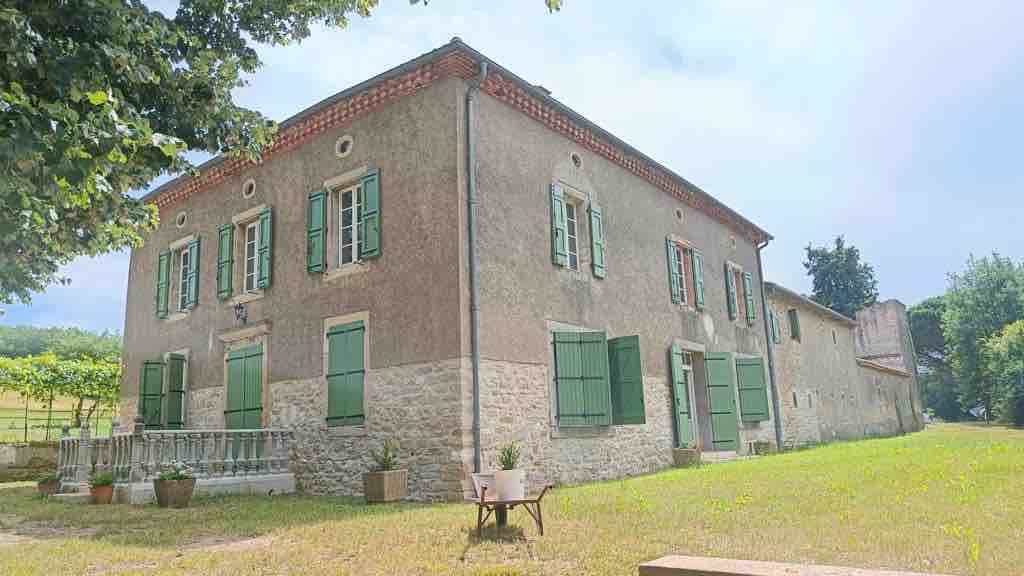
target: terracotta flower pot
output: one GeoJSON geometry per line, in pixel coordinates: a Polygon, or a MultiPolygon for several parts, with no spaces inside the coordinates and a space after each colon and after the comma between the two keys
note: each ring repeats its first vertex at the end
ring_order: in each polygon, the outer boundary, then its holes
{"type": "Polygon", "coordinates": [[[60,480],[52,480],[54,481],[43,482],[37,483],[37,488],[40,494],[42,494],[45,498],[55,494],[59,491],[60,484],[60,480]]]}
{"type": "Polygon", "coordinates": [[[95,486],[90,488],[90,493],[94,504],[111,504],[113,495],[113,485],[107,485],[103,486],[95,486]]]}
{"type": "Polygon", "coordinates": [[[176,480],[161,480],[157,479],[153,480],[154,490],[159,507],[184,508],[188,506],[194,491],[195,483],[195,478],[190,479],[176,480]]]}
{"type": "Polygon", "coordinates": [[[401,469],[397,470],[372,472],[364,473],[364,494],[368,503],[391,502],[401,500],[407,495],[408,471],[401,469]]]}

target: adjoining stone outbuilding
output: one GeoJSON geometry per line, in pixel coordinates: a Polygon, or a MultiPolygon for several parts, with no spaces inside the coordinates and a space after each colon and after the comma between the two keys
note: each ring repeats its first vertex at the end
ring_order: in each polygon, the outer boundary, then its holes
{"type": "Polygon", "coordinates": [[[792,447],[846,439],[891,435],[919,430],[923,425],[914,358],[904,306],[895,299],[880,303],[858,313],[856,320],[846,317],[799,294],[771,282],[766,282],[765,291],[768,305],[774,375],[781,416],[783,446],[792,447]]]}

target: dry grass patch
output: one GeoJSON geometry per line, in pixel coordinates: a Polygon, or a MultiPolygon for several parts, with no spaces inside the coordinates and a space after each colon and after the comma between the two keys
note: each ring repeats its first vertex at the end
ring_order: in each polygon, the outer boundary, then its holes
{"type": "Polygon", "coordinates": [[[530,518],[517,510],[509,518],[520,530],[497,542],[491,529],[479,542],[474,533],[475,508],[462,504],[366,506],[352,499],[293,496],[202,499],[186,511],[124,506],[89,507],[43,502],[28,487],[0,490],[0,533],[32,535],[33,540],[17,543],[18,555],[0,553],[0,573],[5,574],[397,574],[461,574],[479,576],[634,573],[637,563],[674,553],[993,576],[1017,576],[1024,557],[1024,430],[945,425],[906,437],[839,444],[787,454],[556,490],[545,499],[545,537],[536,537],[530,518]]]}

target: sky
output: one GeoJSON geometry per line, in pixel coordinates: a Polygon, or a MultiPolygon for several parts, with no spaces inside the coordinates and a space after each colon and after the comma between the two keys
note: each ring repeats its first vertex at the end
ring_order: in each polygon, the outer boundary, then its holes
{"type": "MultiPolygon", "coordinates": [[[[828,244],[841,233],[875,269],[881,298],[896,298],[909,305],[945,291],[948,273],[961,270],[969,255],[1000,254],[1024,261],[1021,225],[1024,197],[1024,43],[1024,2],[724,2],[565,0],[563,11],[549,15],[542,0],[436,0],[411,7],[405,0],[384,0],[370,19],[354,19],[346,30],[319,28],[301,45],[259,48],[264,65],[236,95],[236,101],[279,121],[322,99],[447,42],[455,36],[528,81],[545,86],[557,99],[716,197],[775,236],[764,253],[765,278],[806,293],[811,284],[802,267],[805,246],[828,244]]],[[[7,305],[0,324],[73,325],[116,332],[123,330],[128,254],[78,259],[62,271],[72,282],[35,296],[31,305],[7,305]]]]}

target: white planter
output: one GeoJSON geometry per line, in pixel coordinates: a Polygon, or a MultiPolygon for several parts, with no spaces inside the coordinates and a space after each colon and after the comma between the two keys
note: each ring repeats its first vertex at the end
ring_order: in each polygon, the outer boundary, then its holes
{"type": "Polygon", "coordinates": [[[526,475],[524,469],[514,469],[512,470],[499,470],[494,473],[495,483],[495,488],[498,499],[503,500],[524,499],[526,491],[526,475]]]}

